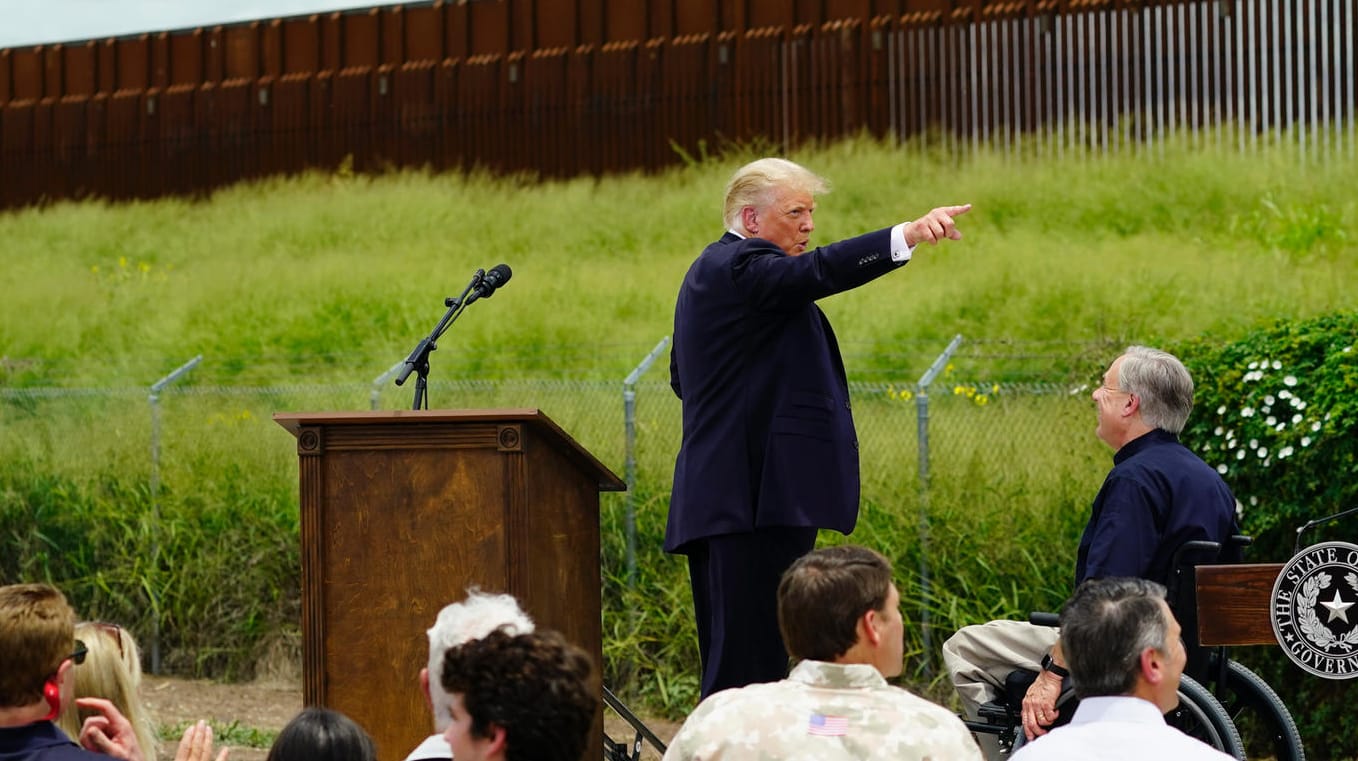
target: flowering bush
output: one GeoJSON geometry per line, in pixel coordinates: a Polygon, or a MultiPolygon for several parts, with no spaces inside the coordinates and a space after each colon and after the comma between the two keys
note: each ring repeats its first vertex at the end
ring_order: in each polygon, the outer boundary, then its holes
{"type": "Polygon", "coordinates": [[[1257,538],[1250,556],[1260,561],[1281,562],[1292,555],[1293,529],[1305,522],[1358,504],[1358,351],[1358,314],[1338,314],[1298,323],[1281,323],[1223,347],[1201,340],[1183,349],[1181,355],[1195,378],[1195,410],[1182,437],[1186,444],[1219,470],[1242,504],[1242,527],[1257,538]]]}
{"type": "MultiPolygon", "coordinates": [[[[1196,382],[1195,411],[1181,439],[1219,470],[1242,504],[1242,528],[1256,539],[1248,554],[1250,562],[1283,562],[1292,556],[1296,528],[1310,519],[1327,516],[1358,505],[1358,355],[1358,314],[1348,313],[1266,328],[1224,347],[1202,340],[1179,349],[1196,382]]],[[[1358,696],[1358,680],[1336,681],[1308,678],[1276,648],[1233,648],[1231,658],[1240,660],[1271,684],[1290,709],[1306,745],[1307,756],[1319,758],[1353,758],[1358,751],[1358,720],[1351,708],[1358,696]]],[[[1329,527],[1329,537],[1354,541],[1358,528],[1351,517],[1329,527]]],[[[1319,531],[1303,538],[1306,545],[1322,538],[1319,531]]]]}

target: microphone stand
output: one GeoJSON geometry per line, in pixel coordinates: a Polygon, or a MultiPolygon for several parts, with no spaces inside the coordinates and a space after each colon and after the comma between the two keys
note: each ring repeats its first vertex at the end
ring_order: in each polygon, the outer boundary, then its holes
{"type": "Polygon", "coordinates": [[[395,385],[402,386],[412,372],[417,373],[412,410],[428,409],[427,396],[427,379],[430,369],[429,354],[437,348],[437,341],[457,318],[469,303],[467,296],[483,279],[485,271],[478,269],[470,282],[460,296],[445,298],[445,305],[449,308],[430,334],[419,342],[406,360],[401,372],[395,379],[395,385]]]}

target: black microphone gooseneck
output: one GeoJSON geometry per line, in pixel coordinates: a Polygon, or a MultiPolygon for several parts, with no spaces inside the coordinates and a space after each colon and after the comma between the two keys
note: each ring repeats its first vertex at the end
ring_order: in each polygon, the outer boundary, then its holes
{"type": "Polygon", "coordinates": [[[488,297],[499,287],[509,280],[512,273],[507,265],[499,264],[488,273],[481,269],[477,270],[460,296],[446,298],[444,301],[447,311],[429,335],[421,340],[407,358],[401,371],[394,381],[397,386],[402,386],[412,372],[418,373],[412,409],[427,409],[427,379],[430,368],[429,354],[437,349],[437,341],[468,305],[479,298],[488,297]]]}

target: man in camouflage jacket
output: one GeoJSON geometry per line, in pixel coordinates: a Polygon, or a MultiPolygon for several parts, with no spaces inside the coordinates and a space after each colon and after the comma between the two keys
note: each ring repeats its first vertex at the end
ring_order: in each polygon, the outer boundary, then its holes
{"type": "Polygon", "coordinates": [[[927,759],[980,760],[980,751],[961,721],[947,710],[886,682],[886,678],[900,675],[903,667],[903,622],[889,561],[870,549],[848,545],[818,549],[796,561],[783,576],[778,590],[778,623],[790,654],[800,661],[787,679],[714,693],[691,714],[665,753],[665,761],[711,761],[717,759],[782,759],[923,761],[927,759]]]}

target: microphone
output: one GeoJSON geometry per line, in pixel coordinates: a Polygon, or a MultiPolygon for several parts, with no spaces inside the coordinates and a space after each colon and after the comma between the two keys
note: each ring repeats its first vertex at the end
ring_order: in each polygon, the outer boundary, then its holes
{"type": "Polygon", "coordinates": [[[465,303],[469,304],[479,298],[488,298],[499,288],[504,286],[512,277],[512,272],[509,266],[502,263],[490,269],[484,276],[473,288],[465,303]]]}

